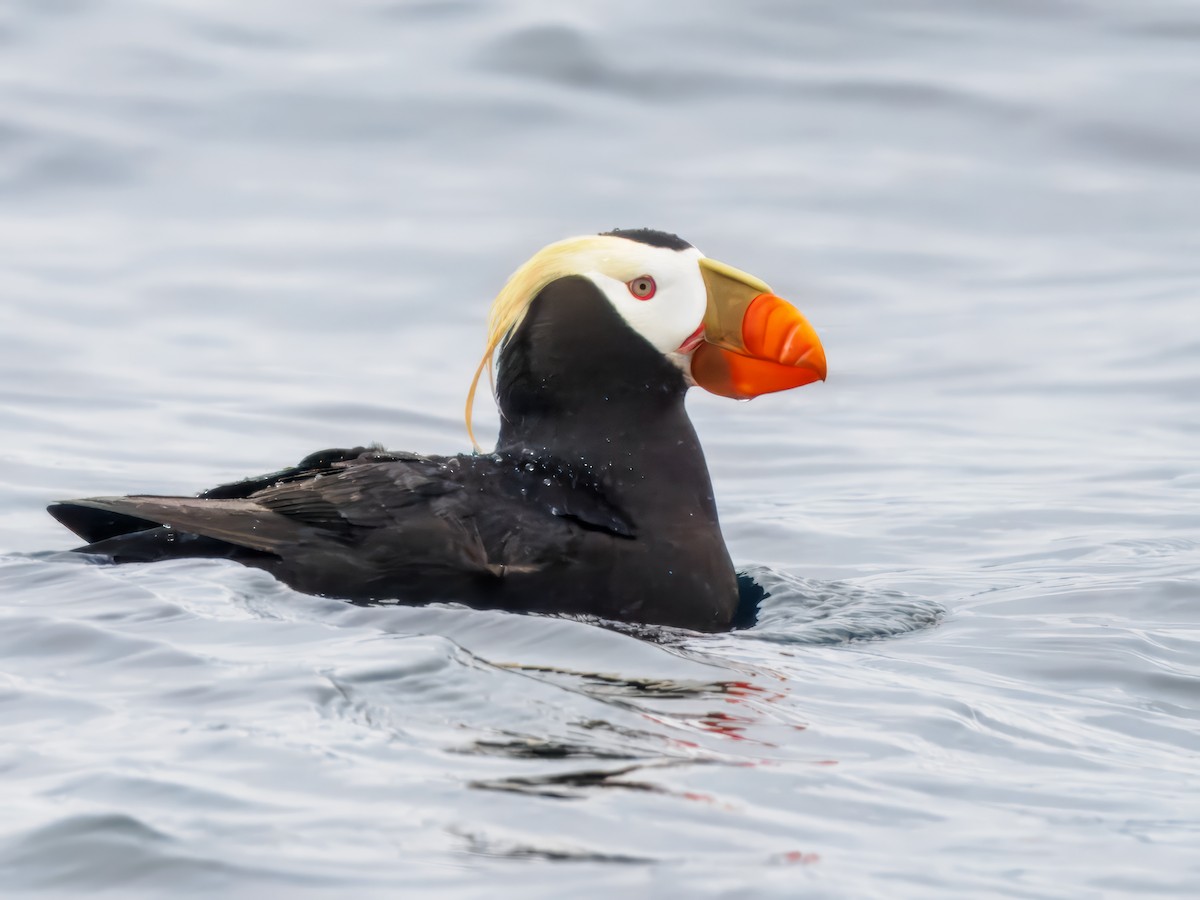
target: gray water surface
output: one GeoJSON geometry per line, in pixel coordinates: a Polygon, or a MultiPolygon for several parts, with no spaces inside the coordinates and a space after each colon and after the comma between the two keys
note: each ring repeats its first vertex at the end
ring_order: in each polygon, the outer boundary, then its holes
{"type": "MultiPolygon", "coordinates": [[[[649,3],[8,0],[0,8],[0,886],[5,893],[279,896],[505,896],[1188,897],[1200,893],[1200,65],[1200,5],[1186,1],[649,3]],[[73,539],[42,511],[52,499],[112,493],[185,493],[294,462],[315,449],[378,441],[397,449],[453,453],[467,446],[461,411],[491,295],[537,247],[567,235],[646,225],[677,231],[710,255],[759,275],[806,312],[826,343],[830,382],[746,403],[691,396],[734,560],[769,592],[756,627],[719,637],[443,607],[365,609],[294,593],[261,573],[203,560],[113,569],[61,554],[73,539]]],[[[476,417],[483,442],[496,433],[486,402],[476,417]]]]}

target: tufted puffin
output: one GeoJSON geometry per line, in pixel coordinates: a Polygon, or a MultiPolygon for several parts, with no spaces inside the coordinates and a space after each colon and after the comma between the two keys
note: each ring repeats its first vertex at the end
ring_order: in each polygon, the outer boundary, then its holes
{"type": "Polygon", "coordinates": [[[80,499],[52,504],[48,512],[88,543],[77,550],[121,563],[183,558],[224,558],[265,570],[299,591],[362,602],[458,602],[477,608],[580,615],[709,631],[728,630],[738,606],[737,578],[722,536],[705,458],[684,406],[685,393],[693,383],[721,396],[744,399],[825,379],[827,363],[819,339],[805,317],[755,277],[707,257],[676,235],[649,229],[620,229],[556,242],[542,249],[512,275],[491,306],[486,348],[468,394],[466,420],[476,452],[438,457],[366,447],[318,451],[292,467],[184,497],[142,495],[80,499]],[[485,370],[492,380],[502,423],[494,452],[481,453],[470,424],[476,388],[485,370]]]}

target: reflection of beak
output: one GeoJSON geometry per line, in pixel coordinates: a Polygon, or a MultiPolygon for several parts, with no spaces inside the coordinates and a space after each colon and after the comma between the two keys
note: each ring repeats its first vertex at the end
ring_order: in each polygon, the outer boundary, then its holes
{"type": "Polygon", "coordinates": [[[752,276],[714,260],[702,258],[699,262],[709,297],[703,327],[703,339],[692,355],[691,374],[696,383],[712,393],[737,399],[748,399],[762,394],[794,388],[826,378],[826,361],[823,348],[813,328],[797,309],[771,292],[767,285],[752,276]]]}

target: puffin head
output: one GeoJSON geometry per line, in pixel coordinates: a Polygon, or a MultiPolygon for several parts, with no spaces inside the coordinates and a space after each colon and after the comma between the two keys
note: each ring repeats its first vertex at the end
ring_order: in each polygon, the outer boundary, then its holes
{"type": "Polygon", "coordinates": [[[619,229],[601,234],[569,238],[546,246],[514,272],[496,298],[489,314],[487,344],[466,399],[467,430],[475,443],[471,419],[476,390],[485,368],[492,376],[492,362],[509,337],[520,327],[536,298],[561,279],[584,278],[595,286],[627,326],[684,373],[685,381],[722,396],[744,400],[826,379],[826,355],[814,330],[801,313],[756,277],[707,257],[689,243],[672,234],[649,229],[619,229]]]}

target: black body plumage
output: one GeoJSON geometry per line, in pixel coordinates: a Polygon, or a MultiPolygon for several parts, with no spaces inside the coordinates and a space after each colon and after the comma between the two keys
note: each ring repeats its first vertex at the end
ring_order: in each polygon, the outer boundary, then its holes
{"type": "Polygon", "coordinates": [[[728,629],[739,601],[736,580],[719,528],[711,484],[700,445],[684,409],[685,378],[678,368],[625,323],[594,284],[582,276],[555,280],[533,300],[521,325],[502,347],[497,388],[502,430],[494,454],[437,457],[359,448],[314,453],[296,467],[210,490],[194,498],[135,496],[70,501],[49,507],[55,517],[90,543],[78,549],[127,563],[196,556],[226,558],[266,570],[300,591],[360,601],[455,601],[482,608],[595,615],[616,620],[674,625],[707,631],[728,629]]]}

